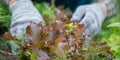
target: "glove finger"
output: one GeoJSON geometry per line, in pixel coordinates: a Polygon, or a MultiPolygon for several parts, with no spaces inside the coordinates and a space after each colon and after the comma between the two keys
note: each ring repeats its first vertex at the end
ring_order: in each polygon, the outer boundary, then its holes
{"type": "Polygon", "coordinates": [[[84,7],[78,7],[74,14],[73,15],[71,19],[72,21],[76,22],[80,22],[83,17],[85,13],[84,7]]]}
{"type": "Polygon", "coordinates": [[[87,12],[85,16],[81,21],[80,24],[84,24],[85,25],[85,29],[89,27],[93,22],[94,24],[94,18],[92,18],[93,14],[89,12],[87,12]]]}
{"type": "Polygon", "coordinates": [[[92,23],[89,27],[84,30],[85,34],[86,34],[90,37],[95,36],[93,35],[97,34],[98,30],[99,32],[99,28],[97,24],[98,23],[92,23]]]}

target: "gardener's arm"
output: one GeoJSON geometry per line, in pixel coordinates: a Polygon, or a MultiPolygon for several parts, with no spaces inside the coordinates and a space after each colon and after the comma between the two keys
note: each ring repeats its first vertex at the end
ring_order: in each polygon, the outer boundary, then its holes
{"type": "Polygon", "coordinates": [[[119,6],[120,0],[99,0],[99,2],[104,4],[105,5],[106,5],[107,14],[107,18],[113,17],[117,15],[118,13],[119,15],[120,9],[119,11],[120,5],[119,6]]]}
{"type": "Polygon", "coordinates": [[[95,3],[93,4],[80,6],[78,7],[73,15],[72,20],[71,18],[72,21],[81,23],[85,25],[85,27],[84,31],[87,35],[91,37],[96,34],[100,31],[101,27],[102,24],[105,19],[105,18],[109,18],[109,17],[117,15],[119,11],[118,10],[118,6],[120,5],[117,4],[117,0],[105,0],[101,1],[97,2],[99,3],[95,3]]]}

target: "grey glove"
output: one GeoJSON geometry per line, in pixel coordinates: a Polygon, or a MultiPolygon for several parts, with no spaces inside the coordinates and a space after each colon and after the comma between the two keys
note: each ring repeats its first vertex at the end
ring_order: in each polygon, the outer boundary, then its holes
{"type": "MultiPolygon", "coordinates": [[[[29,25],[30,25],[31,22],[37,23],[41,23],[41,24],[45,25],[45,23],[42,18],[38,11],[36,9],[33,5],[34,4],[30,1],[32,0],[16,0],[16,2],[14,2],[11,6],[10,4],[9,8],[12,14],[11,23],[10,29],[10,33],[14,36],[15,36],[19,39],[22,39],[23,43],[26,42],[26,39],[24,39],[23,35],[26,31],[26,27],[29,25]]],[[[10,41],[10,42],[12,49],[12,53],[16,55],[19,51],[17,50],[19,47],[20,46],[16,45],[16,43],[12,41],[10,41]]]]}
{"type": "Polygon", "coordinates": [[[10,4],[9,8],[12,14],[12,16],[11,20],[12,18],[11,22],[10,31],[12,35],[18,37],[16,38],[21,38],[22,34],[25,33],[26,28],[29,24],[30,25],[31,22],[38,23],[42,23],[44,26],[45,23],[42,18],[38,11],[36,9],[33,5],[34,4],[30,1],[32,0],[16,0],[16,2],[14,2],[11,6],[10,4]]]}
{"type": "Polygon", "coordinates": [[[85,25],[85,29],[84,30],[85,34],[86,34],[90,37],[94,36],[94,35],[100,31],[102,23],[104,20],[105,19],[104,14],[103,8],[98,4],[97,3],[95,4],[87,5],[79,6],[73,15],[73,16],[71,20],[75,22],[78,22],[85,25]]]}

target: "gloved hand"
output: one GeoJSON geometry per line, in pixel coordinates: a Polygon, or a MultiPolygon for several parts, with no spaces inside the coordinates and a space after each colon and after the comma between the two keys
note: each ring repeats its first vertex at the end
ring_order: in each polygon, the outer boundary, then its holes
{"type": "Polygon", "coordinates": [[[16,2],[15,2],[9,6],[9,8],[12,14],[11,22],[10,31],[12,35],[18,37],[16,38],[21,38],[22,34],[25,33],[26,28],[29,24],[30,25],[31,22],[38,23],[42,23],[44,26],[45,23],[42,18],[38,11],[36,9],[33,5],[34,4],[30,1],[32,0],[16,0],[16,2]]]}
{"type": "Polygon", "coordinates": [[[96,2],[95,4],[87,5],[79,6],[73,15],[73,17],[71,19],[72,21],[77,22],[81,24],[84,24],[85,25],[84,32],[86,34],[90,37],[94,36],[94,35],[100,31],[103,20],[104,22],[105,17],[103,8],[98,4],[96,2]]]}
{"type": "MultiPolygon", "coordinates": [[[[9,6],[9,10],[10,10],[12,15],[10,29],[10,34],[11,32],[12,36],[16,36],[18,39],[22,39],[23,43],[28,41],[25,39],[24,40],[23,34],[27,31],[25,31],[27,26],[30,25],[31,22],[35,23],[38,24],[36,23],[40,23],[44,25],[45,25],[45,23],[42,18],[41,16],[35,7],[34,7],[32,2],[30,1],[32,0],[16,0],[15,2],[10,5],[9,6]]],[[[14,43],[16,42],[11,41],[10,42],[12,49],[12,53],[16,55],[18,52],[18,50],[16,50],[20,47],[14,43]]],[[[8,0],[3,0],[7,3],[8,0]]]]}

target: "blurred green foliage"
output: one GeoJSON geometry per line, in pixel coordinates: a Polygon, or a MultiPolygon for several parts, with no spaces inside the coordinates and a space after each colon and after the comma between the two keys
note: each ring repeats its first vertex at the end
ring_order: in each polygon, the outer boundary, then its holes
{"type": "MultiPolygon", "coordinates": [[[[34,2],[35,6],[42,16],[44,20],[51,20],[53,22],[55,22],[55,18],[54,14],[55,6],[54,5],[50,6],[44,2],[42,3],[38,3],[34,2]],[[49,17],[48,18],[48,16],[49,16],[49,17]]],[[[49,21],[45,21],[46,25],[49,25],[48,22],[49,21]]]]}
{"type": "Polygon", "coordinates": [[[96,39],[101,40],[103,37],[108,38],[109,38],[111,34],[113,34],[120,35],[120,29],[118,28],[119,22],[120,24],[120,15],[118,15],[110,19],[107,19],[103,22],[101,30],[98,34],[98,35],[95,36],[95,38],[98,38],[96,39]],[[115,27],[116,24],[117,26],[115,27]],[[114,24],[114,27],[113,25],[114,24]]]}
{"type": "Polygon", "coordinates": [[[111,51],[115,57],[114,60],[120,60],[120,35],[112,34],[111,34],[109,38],[102,38],[101,42],[102,41],[103,42],[107,42],[110,47],[111,47],[111,51]]]}
{"type": "Polygon", "coordinates": [[[117,22],[113,23],[107,26],[108,27],[114,27],[119,29],[120,27],[120,22],[117,22]]]}
{"type": "Polygon", "coordinates": [[[120,15],[117,16],[111,19],[106,20],[103,24],[101,32],[94,38],[98,38],[96,39],[101,40],[103,42],[107,42],[108,44],[111,48],[111,50],[114,56],[115,56],[114,60],[120,60],[120,15]]]}
{"type": "Polygon", "coordinates": [[[0,34],[2,34],[6,31],[8,31],[10,24],[10,16],[11,18],[9,11],[5,5],[1,4],[0,5],[0,34]]]}

